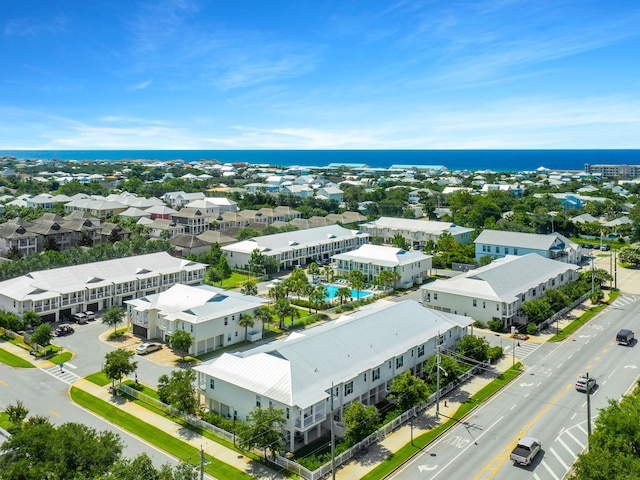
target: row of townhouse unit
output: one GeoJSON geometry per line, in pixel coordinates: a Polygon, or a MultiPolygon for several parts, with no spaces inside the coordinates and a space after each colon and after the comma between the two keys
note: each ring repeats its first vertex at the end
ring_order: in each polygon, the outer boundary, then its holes
{"type": "Polygon", "coordinates": [[[164,252],[155,253],[40,271],[35,271],[17,278],[0,282],[0,309],[20,315],[29,310],[35,311],[46,321],[57,321],[71,317],[72,314],[88,310],[99,311],[114,305],[123,305],[128,300],[164,291],[176,284],[198,285],[203,282],[207,265],[174,257],[164,252]]]}
{"type": "Polygon", "coordinates": [[[339,432],[345,408],[356,401],[372,406],[387,397],[392,379],[409,370],[415,375],[422,375],[428,358],[436,354],[437,348],[454,349],[458,341],[472,330],[472,318],[427,309],[414,301],[408,300],[400,303],[381,301],[336,320],[243,352],[227,353],[193,368],[197,373],[197,388],[203,403],[210,410],[225,417],[246,420],[255,407],[275,406],[285,412],[284,438],[288,450],[292,452],[328,434],[333,420],[339,432]]]}

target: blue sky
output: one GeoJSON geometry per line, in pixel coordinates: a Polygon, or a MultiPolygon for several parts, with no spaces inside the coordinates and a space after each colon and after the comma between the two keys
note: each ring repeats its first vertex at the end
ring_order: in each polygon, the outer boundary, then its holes
{"type": "Polygon", "coordinates": [[[640,148],[640,3],[636,0],[530,0],[337,1],[99,0],[1,0],[0,7],[0,149],[431,149],[640,148]]]}

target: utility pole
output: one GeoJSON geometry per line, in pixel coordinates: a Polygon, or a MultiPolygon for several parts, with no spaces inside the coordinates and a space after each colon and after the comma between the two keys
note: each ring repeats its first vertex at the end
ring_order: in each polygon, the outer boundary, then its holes
{"type": "Polygon", "coordinates": [[[592,252],[591,261],[591,275],[592,285],[591,292],[593,293],[595,288],[594,287],[594,257],[592,252]]]}
{"type": "Polygon", "coordinates": [[[617,289],[617,253],[618,252],[614,251],[614,274],[614,289],[618,290],[617,289]]]}
{"type": "Polygon", "coordinates": [[[330,438],[331,444],[331,463],[332,479],[335,480],[336,476],[335,467],[335,448],[334,425],[334,386],[333,381],[331,385],[330,402],[330,430],[331,436],[330,434],[331,440],[330,438]]]}
{"type": "Polygon", "coordinates": [[[587,371],[586,375],[587,381],[587,451],[589,451],[589,445],[591,433],[591,414],[590,397],[590,393],[591,389],[589,383],[589,375],[587,371]]]}
{"type": "Polygon", "coordinates": [[[201,445],[200,454],[200,480],[204,480],[204,474],[205,458],[203,448],[201,445]]]}
{"type": "MultiPolygon", "coordinates": [[[[436,359],[437,363],[436,367],[437,373],[436,377],[437,381],[436,388],[436,421],[439,420],[439,413],[440,391],[440,370],[441,366],[440,347],[439,343],[436,347],[436,359]]],[[[440,340],[440,336],[438,332],[438,343],[440,340]]]]}
{"type": "Polygon", "coordinates": [[[513,340],[512,359],[512,367],[516,366],[515,365],[515,355],[516,339],[515,337],[517,330],[515,326],[511,326],[511,332],[513,340]]]}

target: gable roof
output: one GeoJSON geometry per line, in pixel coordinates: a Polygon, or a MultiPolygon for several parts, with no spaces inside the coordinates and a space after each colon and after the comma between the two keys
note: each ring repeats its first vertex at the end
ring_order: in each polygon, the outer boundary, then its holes
{"type": "Polygon", "coordinates": [[[544,235],[540,234],[485,229],[478,236],[473,243],[478,244],[483,244],[522,248],[526,249],[547,251],[555,247],[558,242],[577,248],[577,244],[571,241],[559,233],[552,233],[544,235]]]}

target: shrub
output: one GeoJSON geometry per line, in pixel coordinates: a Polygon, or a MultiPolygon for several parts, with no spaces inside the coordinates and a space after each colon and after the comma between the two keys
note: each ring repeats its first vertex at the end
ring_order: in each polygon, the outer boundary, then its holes
{"type": "Polygon", "coordinates": [[[535,335],[538,334],[538,325],[534,323],[528,323],[526,329],[527,334],[531,335],[535,335]]]}
{"type": "Polygon", "coordinates": [[[479,320],[475,320],[473,324],[474,327],[479,328],[485,328],[486,326],[483,322],[479,320]]]}
{"type": "Polygon", "coordinates": [[[488,326],[491,331],[500,332],[504,331],[503,330],[503,324],[502,320],[496,319],[497,320],[492,320],[488,322],[488,326]]]}
{"type": "Polygon", "coordinates": [[[492,363],[498,360],[503,357],[504,353],[503,348],[499,346],[494,346],[489,348],[487,353],[489,361],[492,363]]]}

